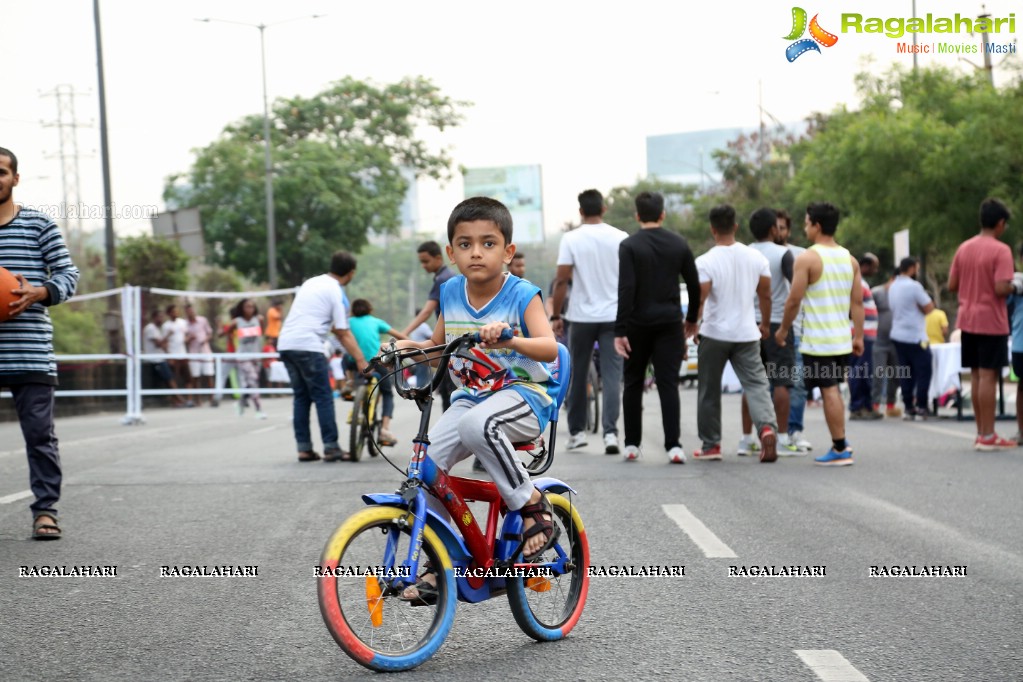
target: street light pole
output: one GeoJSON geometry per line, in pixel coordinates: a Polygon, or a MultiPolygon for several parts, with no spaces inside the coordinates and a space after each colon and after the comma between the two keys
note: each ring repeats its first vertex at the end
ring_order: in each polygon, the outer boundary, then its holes
{"type": "Polygon", "coordinates": [[[264,110],[263,130],[264,135],[265,180],[268,268],[270,290],[277,289],[276,244],[272,158],[270,135],[270,124],[266,72],[265,43],[265,24],[259,24],[262,73],[262,82],[264,110]]]}
{"type": "Polygon", "coordinates": [[[208,18],[195,19],[200,22],[209,23],[213,22],[234,24],[257,28],[260,34],[261,70],[264,111],[263,120],[264,152],[264,165],[266,208],[268,275],[270,289],[277,289],[276,235],[274,204],[273,171],[270,131],[270,116],[266,69],[265,28],[303,19],[317,19],[326,15],[315,14],[280,21],[269,24],[262,23],[256,24],[228,20],[208,18]]]}

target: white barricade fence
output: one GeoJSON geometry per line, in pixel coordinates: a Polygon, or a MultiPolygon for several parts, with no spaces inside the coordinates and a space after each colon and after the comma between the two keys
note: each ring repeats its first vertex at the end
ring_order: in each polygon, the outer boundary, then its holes
{"type": "MultiPolygon", "coordinates": [[[[241,353],[231,352],[159,354],[143,354],[142,349],[142,334],[146,321],[142,308],[142,287],[126,285],[121,288],[75,296],[63,305],[68,306],[120,295],[120,311],[124,353],[56,353],[57,366],[68,363],[125,362],[125,386],[82,389],[56,389],[55,397],[125,397],[125,413],[121,420],[123,425],[143,424],[143,396],[179,395],[183,396],[264,394],[292,394],[291,387],[274,387],[246,389],[224,385],[233,364],[239,361],[273,359],[267,374],[271,383],[285,383],[289,380],[277,353],[241,353]],[[210,362],[214,364],[214,388],[143,388],[143,365],[173,359],[180,359],[210,362]]],[[[186,291],[148,287],[147,293],[192,301],[199,299],[233,300],[293,296],[298,288],[279,289],[269,291],[221,292],[186,291]]],[[[55,337],[61,334],[59,318],[55,327],[55,337]]],[[[211,324],[216,335],[216,320],[211,320],[211,324]]],[[[5,398],[10,394],[2,393],[0,398],[5,398]]]]}

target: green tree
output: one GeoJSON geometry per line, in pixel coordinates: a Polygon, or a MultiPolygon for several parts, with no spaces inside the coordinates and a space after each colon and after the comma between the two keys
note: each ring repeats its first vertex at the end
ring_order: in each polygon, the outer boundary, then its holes
{"type": "MultiPolygon", "coordinates": [[[[446,98],[433,83],[423,77],[407,78],[395,84],[379,85],[346,77],[312,98],[278,99],[271,110],[271,139],[274,150],[274,185],[277,261],[282,286],[295,285],[322,271],[324,254],[343,248],[358,253],[367,242],[367,231],[390,232],[398,226],[400,205],[408,187],[407,173],[441,179],[450,178],[452,160],[445,149],[433,150],[417,135],[425,129],[444,130],[461,122],[460,109],[469,103],[446,98]]],[[[220,138],[197,152],[197,159],[189,173],[169,178],[163,195],[169,203],[200,208],[210,263],[233,267],[255,281],[265,281],[267,269],[262,116],[253,115],[226,127],[220,138]]]]}
{"type": "Polygon", "coordinates": [[[839,110],[822,119],[819,132],[801,147],[802,158],[792,184],[798,202],[831,201],[843,211],[842,242],[856,251],[874,250],[889,264],[893,232],[909,228],[912,252],[927,259],[938,278],[931,288],[943,281],[955,246],[978,232],[977,207],[986,196],[997,196],[1018,210],[1023,206],[1023,130],[1018,113],[1023,105],[1023,85],[994,89],[982,74],[961,74],[942,68],[921,69],[915,72],[896,67],[882,75],[861,74],[856,80],[863,107],[857,111],[839,110]]]}

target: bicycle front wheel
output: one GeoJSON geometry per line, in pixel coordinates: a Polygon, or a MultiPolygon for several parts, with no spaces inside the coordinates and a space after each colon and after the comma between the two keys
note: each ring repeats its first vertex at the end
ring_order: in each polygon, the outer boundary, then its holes
{"type": "Polygon", "coordinates": [[[394,671],[410,669],[424,662],[440,648],[453,625],[457,595],[453,570],[448,552],[436,534],[428,527],[424,530],[419,563],[421,567],[428,563],[437,576],[437,600],[431,605],[402,601],[400,592],[386,586],[382,579],[365,575],[366,570],[384,570],[395,567],[384,565],[386,555],[400,563],[408,554],[412,517],[407,509],[379,506],[365,509],[348,518],[335,532],[324,549],[320,562],[322,576],[318,578],[318,597],[321,614],[328,629],[336,642],[353,660],[370,669],[378,671],[394,671]]]}
{"type": "Polygon", "coordinates": [[[587,597],[589,581],[589,556],[588,543],[581,519],[576,508],[562,495],[547,493],[554,512],[553,521],[560,530],[559,538],[553,547],[533,561],[538,564],[555,561],[563,554],[570,560],[570,569],[561,576],[508,578],[507,583],[509,604],[516,622],[527,635],[539,641],[551,641],[563,638],[573,629],[580,617],[587,597]]]}
{"type": "Polygon", "coordinates": [[[361,383],[356,390],[353,397],[352,417],[350,427],[350,451],[353,461],[360,461],[365,442],[366,406],[367,387],[361,383]]]}

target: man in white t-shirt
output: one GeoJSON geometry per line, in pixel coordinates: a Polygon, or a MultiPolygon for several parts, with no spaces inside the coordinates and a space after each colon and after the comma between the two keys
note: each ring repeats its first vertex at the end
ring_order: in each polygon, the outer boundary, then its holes
{"type": "Polygon", "coordinates": [[[715,246],[696,260],[701,288],[702,316],[698,349],[698,431],[704,447],[694,453],[694,459],[721,460],[721,379],[726,363],[730,361],[741,384],[761,442],[760,462],[774,462],[777,456],[777,421],[766,370],[761,357],[761,340],[768,337],[771,317],[771,269],[767,258],[757,251],[736,241],[735,211],[730,205],[720,205],[710,211],[710,220],[715,246]],[[762,322],[757,324],[754,308],[754,294],[759,304],[762,322]]]}
{"type": "Polygon", "coordinates": [[[310,407],[315,403],[324,448],[323,461],[351,460],[351,455],[340,448],[330,379],[330,367],[323,349],[328,335],[332,332],[344,348],[354,359],[360,372],[367,367],[367,363],[349,327],[342,289],[355,276],[356,260],[349,252],[339,251],[333,254],[329,272],[309,279],[301,287],[296,295],[288,315],[283,324],[278,342],[278,350],[288,372],[293,392],[293,424],[299,461],[314,461],[321,458],[313,449],[310,427],[310,407]]]}
{"type": "Polygon", "coordinates": [[[619,245],[629,234],[602,221],[606,209],[602,194],[593,188],[578,195],[582,224],[562,237],[559,250],[555,283],[551,299],[552,327],[556,335],[562,335],[564,324],[559,313],[571,281],[572,293],[564,318],[570,323],[568,330],[568,345],[573,369],[567,399],[570,436],[568,450],[586,446],[586,386],[589,367],[595,344],[599,344],[599,365],[603,398],[601,417],[606,455],[619,454],[617,423],[621,406],[621,384],[623,360],[614,350],[615,325],[618,303],[619,245]]]}
{"type": "MultiPolygon", "coordinates": [[[[161,330],[166,341],[166,352],[170,357],[168,362],[174,374],[174,379],[178,386],[189,386],[192,377],[190,371],[188,359],[173,356],[187,353],[186,339],[188,328],[188,321],[179,315],[177,305],[171,304],[165,308],[166,319],[163,323],[161,330]]],[[[185,402],[186,407],[194,407],[194,402],[188,398],[185,402]]]]}

